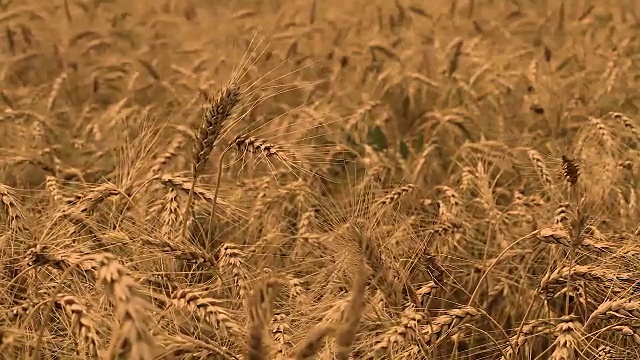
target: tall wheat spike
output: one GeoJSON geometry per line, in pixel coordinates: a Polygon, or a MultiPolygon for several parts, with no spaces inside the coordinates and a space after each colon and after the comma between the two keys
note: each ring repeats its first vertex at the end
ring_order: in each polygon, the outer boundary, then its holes
{"type": "MultiPolygon", "coordinates": [[[[210,104],[205,107],[201,124],[197,132],[195,141],[192,152],[192,185],[184,212],[181,236],[186,239],[187,222],[188,216],[191,212],[191,205],[193,201],[194,191],[199,174],[203,169],[217,141],[225,122],[231,115],[234,108],[239,102],[242,94],[239,87],[233,83],[228,85],[219,92],[210,104]]],[[[222,169],[217,170],[222,172],[222,169]]]]}

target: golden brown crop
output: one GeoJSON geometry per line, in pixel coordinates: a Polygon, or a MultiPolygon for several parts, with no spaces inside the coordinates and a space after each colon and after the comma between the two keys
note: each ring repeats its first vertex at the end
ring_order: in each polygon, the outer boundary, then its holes
{"type": "Polygon", "coordinates": [[[640,8],[631,0],[529,1],[520,0],[266,1],[124,1],[0,1],[3,45],[0,57],[0,359],[275,359],[514,360],[537,359],[640,359],[640,213],[638,207],[640,144],[640,37],[640,8]]]}

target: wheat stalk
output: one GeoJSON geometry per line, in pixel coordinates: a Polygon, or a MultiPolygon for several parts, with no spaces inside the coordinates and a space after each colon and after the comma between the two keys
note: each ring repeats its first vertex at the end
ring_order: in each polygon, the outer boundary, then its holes
{"type": "Polygon", "coordinates": [[[233,317],[229,311],[222,307],[222,301],[209,297],[205,297],[203,292],[197,292],[187,289],[176,290],[171,296],[171,300],[177,307],[183,307],[198,315],[200,318],[204,319],[218,331],[221,331],[221,334],[224,338],[228,333],[241,337],[244,333],[239,325],[232,319],[233,317]]]}
{"type": "Polygon", "coordinates": [[[294,356],[292,357],[296,360],[307,360],[313,358],[321,348],[326,337],[335,333],[335,327],[333,324],[323,323],[319,323],[306,333],[305,338],[296,345],[293,351],[294,356]]]}
{"type": "Polygon", "coordinates": [[[249,303],[248,318],[249,322],[248,335],[248,349],[247,360],[267,360],[269,351],[265,349],[264,336],[269,323],[272,319],[273,305],[277,291],[281,283],[275,279],[268,279],[258,288],[253,291],[249,303]]]}
{"type": "Polygon", "coordinates": [[[364,264],[360,264],[353,286],[351,297],[346,311],[344,323],[337,329],[336,336],[337,356],[338,360],[348,360],[352,344],[357,334],[359,322],[365,307],[365,275],[364,264]]]}
{"type": "Polygon", "coordinates": [[[115,324],[109,351],[111,359],[123,350],[127,352],[131,358],[145,360],[153,358],[154,341],[149,332],[149,317],[148,313],[149,305],[141,296],[140,290],[126,268],[117,262],[113,255],[106,253],[96,256],[97,267],[97,277],[115,303],[116,315],[121,324],[115,324]]]}
{"type": "MultiPolygon", "coordinates": [[[[200,127],[196,135],[196,139],[193,147],[192,162],[192,183],[183,216],[184,219],[181,234],[183,238],[186,238],[187,224],[188,215],[190,214],[194,195],[194,189],[199,175],[211,154],[225,122],[231,115],[233,109],[239,102],[242,94],[239,87],[232,82],[220,91],[210,105],[205,109],[200,127]]],[[[217,197],[218,182],[214,199],[214,204],[217,197]]]]}

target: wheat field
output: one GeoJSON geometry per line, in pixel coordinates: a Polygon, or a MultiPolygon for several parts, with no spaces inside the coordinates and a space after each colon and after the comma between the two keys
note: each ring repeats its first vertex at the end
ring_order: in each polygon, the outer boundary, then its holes
{"type": "Polygon", "coordinates": [[[625,0],[405,0],[177,1],[94,0],[4,1],[0,5],[3,38],[0,59],[0,359],[265,359],[522,360],[640,359],[640,212],[637,204],[640,152],[640,4],[625,0]]]}

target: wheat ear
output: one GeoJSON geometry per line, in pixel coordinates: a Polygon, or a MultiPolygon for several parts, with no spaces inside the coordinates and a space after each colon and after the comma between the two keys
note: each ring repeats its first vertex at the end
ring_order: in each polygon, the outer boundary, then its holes
{"type": "MultiPolygon", "coordinates": [[[[33,359],[38,359],[39,357],[43,337],[46,324],[50,316],[54,306],[57,295],[60,293],[65,282],[64,280],[71,275],[71,274],[77,267],[82,266],[88,263],[93,265],[100,258],[101,254],[89,254],[79,258],[70,265],[64,272],[54,290],[50,299],[47,303],[45,311],[42,317],[45,319],[45,324],[42,324],[36,338],[33,351],[33,359]]],[[[34,316],[35,312],[34,312],[29,315],[24,323],[28,322],[30,317],[34,316]]]]}
{"type": "Polygon", "coordinates": [[[346,319],[345,323],[337,329],[336,339],[337,351],[337,360],[348,360],[351,351],[351,347],[357,333],[358,327],[365,305],[365,272],[363,260],[361,260],[359,267],[358,272],[354,281],[351,298],[347,308],[346,319]]]}
{"type": "Polygon", "coordinates": [[[253,292],[249,303],[249,309],[248,316],[249,318],[247,360],[268,360],[269,351],[264,348],[264,337],[268,324],[272,317],[273,309],[273,303],[279,287],[281,283],[275,279],[269,279],[260,287],[253,292]]]}
{"type": "Polygon", "coordinates": [[[98,264],[97,275],[98,280],[104,287],[106,291],[114,300],[117,316],[121,323],[116,331],[112,332],[113,337],[109,353],[110,359],[115,357],[124,346],[128,349],[131,358],[152,359],[152,350],[154,346],[154,341],[149,332],[148,325],[148,315],[145,310],[148,305],[140,295],[140,290],[137,284],[129,274],[127,269],[117,261],[111,253],[105,253],[94,258],[98,264]]]}
{"type": "Polygon", "coordinates": [[[213,101],[204,112],[201,125],[196,135],[196,140],[193,147],[192,164],[192,175],[193,179],[186,206],[185,207],[181,234],[184,239],[186,237],[188,218],[193,200],[194,196],[194,191],[199,173],[203,168],[210,155],[221,132],[224,123],[231,115],[232,110],[239,102],[241,94],[239,87],[234,84],[230,84],[221,90],[213,101]]]}
{"type": "Polygon", "coordinates": [[[223,152],[219,160],[218,173],[211,212],[210,216],[209,229],[212,228],[215,215],[218,194],[222,173],[222,168],[224,157],[228,151],[235,147],[242,152],[259,153],[266,157],[279,156],[277,147],[273,144],[271,144],[261,139],[251,137],[247,134],[240,134],[234,138],[223,152]]]}
{"type": "Polygon", "coordinates": [[[310,330],[302,341],[297,344],[293,352],[295,360],[303,360],[312,358],[320,349],[325,338],[330,335],[334,334],[335,330],[334,324],[326,323],[320,323],[310,330]]]}

